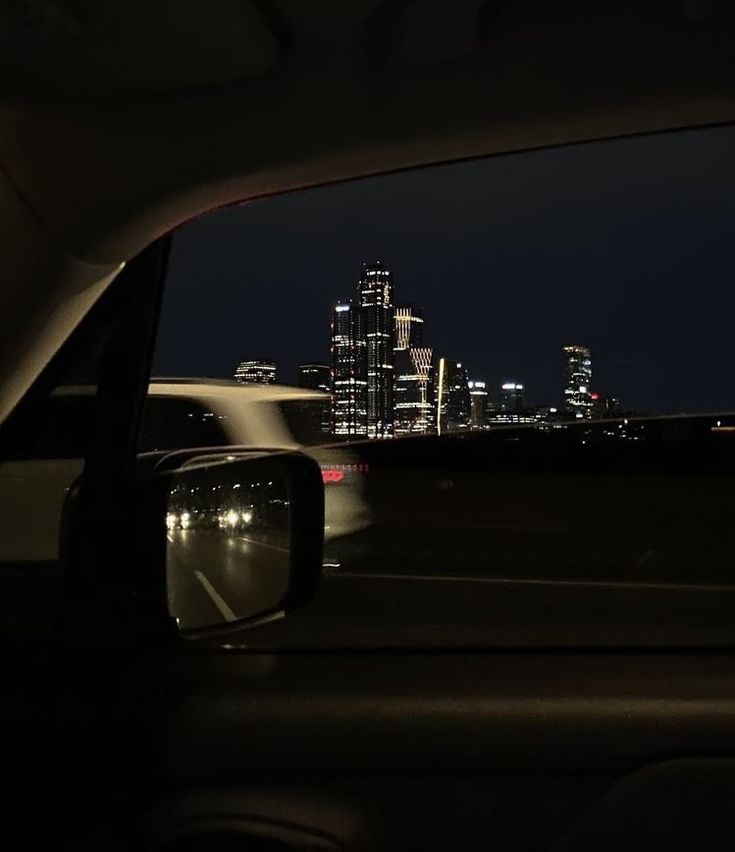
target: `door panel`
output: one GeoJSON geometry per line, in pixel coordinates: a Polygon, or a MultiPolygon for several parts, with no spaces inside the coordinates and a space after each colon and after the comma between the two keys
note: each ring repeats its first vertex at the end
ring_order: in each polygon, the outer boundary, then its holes
{"type": "Polygon", "coordinates": [[[230,835],[239,819],[245,836],[251,823],[285,826],[335,842],[347,849],[417,849],[480,848],[476,839],[486,837],[487,848],[530,849],[582,849],[588,837],[600,844],[600,833],[630,845],[642,824],[645,837],[674,841],[685,829],[695,836],[707,813],[705,838],[720,838],[731,831],[735,802],[735,762],[721,759],[735,755],[735,679],[732,655],[384,653],[281,654],[205,653],[178,648],[130,670],[124,692],[134,694],[146,741],[155,736],[155,780],[149,830],[159,843],[207,828],[217,835],[226,819],[230,835]],[[667,801],[675,802],[678,818],[667,823],[667,801]]]}

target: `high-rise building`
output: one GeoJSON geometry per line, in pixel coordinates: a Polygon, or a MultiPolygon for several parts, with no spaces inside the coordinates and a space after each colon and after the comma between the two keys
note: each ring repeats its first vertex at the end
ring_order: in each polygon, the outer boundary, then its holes
{"type": "Polygon", "coordinates": [[[275,362],[265,359],[251,359],[240,362],[236,368],[234,375],[235,380],[242,383],[271,384],[275,383],[276,379],[276,366],[275,362]]]}
{"type": "Polygon", "coordinates": [[[380,261],[372,264],[364,264],[359,282],[359,308],[363,311],[366,346],[367,382],[367,434],[369,438],[388,438],[394,435],[393,413],[394,405],[394,333],[393,282],[391,273],[380,261]]]}
{"type": "Polygon", "coordinates": [[[423,338],[424,320],[422,310],[415,305],[403,305],[395,307],[394,318],[395,332],[394,347],[396,351],[406,350],[413,347],[419,347],[423,345],[423,338]]]}
{"type": "Polygon", "coordinates": [[[331,371],[329,366],[321,364],[304,364],[298,366],[298,379],[297,383],[299,387],[331,393],[331,371]]]}
{"type": "Polygon", "coordinates": [[[423,345],[423,328],[424,322],[421,310],[414,306],[396,306],[394,315],[395,331],[394,339],[395,371],[394,396],[394,430],[396,435],[429,433],[434,430],[433,400],[432,349],[423,345]]]}
{"type": "Polygon", "coordinates": [[[435,431],[432,365],[432,349],[428,347],[413,347],[397,351],[395,360],[396,368],[394,417],[395,435],[416,434],[425,434],[435,431]]]}
{"type": "Polygon", "coordinates": [[[327,365],[319,364],[305,364],[298,366],[298,378],[297,383],[299,387],[324,392],[330,395],[316,405],[310,403],[308,409],[310,417],[313,421],[314,431],[318,431],[327,438],[332,432],[331,377],[331,370],[327,365]]]}
{"type": "Polygon", "coordinates": [[[508,381],[502,383],[500,387],[500,406],[488,413],[488,422],[492,427],[531,423],[536,421],[540,418],[536,410],[528,408],[525,403],[524,394],[525,389],[523,384],[516,381],[508,381]]]}
{"type": "Polygon", "coordinates": [[[331,342],[332,368],[331,374],[332,384],[332,432],[336,437],[349,438],[367,437],[367,366],[366,357],[365,314],[363,309],[350,303],[341,302],[336,305],[333,312],[331,342]]]}
{"type": "Polygon", "coordinates": [[[472,429],[479,430],[484,429],[487,423],[488,409],[488,395],[486,382],[478,380],[469,380],[468,385],[470,400],[470,424],[472,429]]]}
{"type": "Polygon", "coordinates": [[[590,418],[593,402],[591,394],[592,370],[591,353],[589,348],[582,345],[575,344],[563,346],[565,361],[564,410],[577,418],[590,418]]]}
{"type": "Polygon", "coordinates": [[[436,412],[437,430],[439,434],[469,430],[471,406],[468,383],[466,371],[461,362],[457,362],[446,358],[440,358],[437,366],[435,382],[436,386],[436,412]]]}
{"type": "Polygon", "coordinates": [[[524,385],[514,381],[508,381],[501,384],[501,411],[505,413],[518,413],[524,409],[524,385]]]}

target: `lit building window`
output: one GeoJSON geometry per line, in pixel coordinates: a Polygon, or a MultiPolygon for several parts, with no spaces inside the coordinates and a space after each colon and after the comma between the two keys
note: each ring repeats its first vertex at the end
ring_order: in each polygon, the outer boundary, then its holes
{"type": "Polygon", "coordinates": [[[272,384],[276,382],[276,363],[270,360],[260,359],[253,359],[240,362],[235,370],[234,377],[237,382],[249,384],[251,383],[258,384],[272,384]]]}

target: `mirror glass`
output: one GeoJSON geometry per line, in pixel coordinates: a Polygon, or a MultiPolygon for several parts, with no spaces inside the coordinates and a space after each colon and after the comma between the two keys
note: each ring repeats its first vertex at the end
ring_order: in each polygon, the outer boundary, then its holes
{"type": "Polygon", "coordinates": [[[291,513],[284,467],[273,457],[229,456],[206,456],[193,459],[173,474],[169,490],[166,516],[167,540],[167,585],[169,610],[182,631],[216,626],[277,611],[289,587],[291,513]]]}

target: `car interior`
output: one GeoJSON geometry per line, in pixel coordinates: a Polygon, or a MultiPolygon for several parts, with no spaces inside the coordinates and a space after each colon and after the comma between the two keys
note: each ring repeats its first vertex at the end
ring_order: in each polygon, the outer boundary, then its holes
{"type": "MultiPolygon", "coordinates": [[[[38,508],[13,499],[0,508],[0,620],[4,843],[41,848],[137,850],[516,850],[723,849],[735,844],[735,606],[730,578],[729,490],[732,462],[725,424],[693,423],[694,446],[684,458],[664,431],[652,456],[616,455],[599,444],[591,467],[567,470],[552,486],[574,492],[581,477],[599,500],[587,507],[594,534],[571,547],[540,537],[464,544],[482,564],[485,545],[506,558],[518,585],[484,582],[469,596],[448,579],[399,580],[372,601],[373,624],[352,619],[349,599],[374,594],[359,578],[320,586],[329,565],[350,557],[323,541],[324,499],[319,466],[307,456],[193,447],[139,454],[139,438],[172,230],[212,210],[360,177],[494,155],[735,122],[735,6],[725,0],[350,0],[212,0],[205,6],[185,0],[29,0],[0,7],[0,479],[17,480],[17,459],[49,463],[81,458],[81,473],[70,493],[43,492],[58,505],[58,547],[47,553],[8,544],[38,508]],[[228,464],[284,486],[262,511],[265,546],[291,554],[272,597],[240,614],[217,605],[210,626],[181,631],[170,604],[177,571],[169,521],[177,486],[231,482],[228,464]],[[58,436],[47,405],[58,387],[70,384],[96,388],[90,413],[70,433],[58,436]],[[590,551],[604,568],[602,582],[578,582],[590,551]],[[559,584],[538,583],[541,562],[563,573],[559,584]],[[658,549],[642,564],[641,542],[653,538],[658,549]],[[678,582],[695,565],[707,582],[678,582]],[[50,455],[44,448],[57,437],[71,448],[50,455]]],[[[439,524],[447,502],[478,514],[478,477],[495,470],[508,524],[532,511],[548,522],[552,472],[540,454],[524,461],[521,482],[502,437],[461,461],[452,496],[427,488],[424,511],[436,531],[434,554],[453,551],[439,524]]],[[[437,456],[430,439],[411,458],[389,444],[366,447],[359,462],[379,471],[369,485],[387,514],[403,498],[395,478],[437,456]]],[[[412,539],[395,536],[392,558],[420,570],[422,556],[412,539]]],[[[376,566],[356,555],[362,575],[376,566]]],[[[212,510],[211,537],[223,519],[212,510]]]]}

